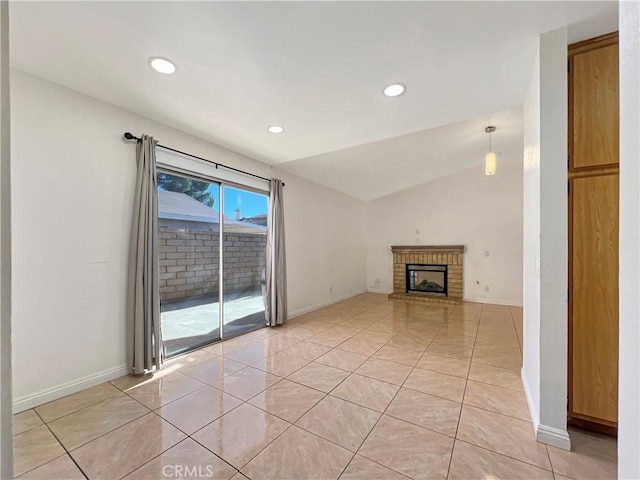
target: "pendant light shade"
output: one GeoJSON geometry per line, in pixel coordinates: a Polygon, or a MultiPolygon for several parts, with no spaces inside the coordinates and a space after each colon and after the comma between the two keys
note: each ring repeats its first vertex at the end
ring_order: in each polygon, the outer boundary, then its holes
{"type": "Polygon", "coordinates": [[[490,152],[486,154],[485,161],[485,175],[495,175],[496,171],[496,155],[494,152],[490,152]]]}
{"type": "Polygon", "coordinates": [[[485,127],[485,132],[489,134],[489,151],[485,157],[485,175],[495,175],[497,167],[496,154],[492,150],[491,134],[496,131],[496,127],[492,126],[485,127]]]}

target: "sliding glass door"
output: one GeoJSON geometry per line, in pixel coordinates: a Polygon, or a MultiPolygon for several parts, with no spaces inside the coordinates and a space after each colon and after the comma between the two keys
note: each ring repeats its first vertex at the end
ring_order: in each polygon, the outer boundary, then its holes
{"type": "Polygon", "coordinates": [[[160,274],[161,324],[165,353],[167,357],[246,332],[265,325],[264,288],[264,271],[266,251],[266,221],[268,198],[265,193],[168,171],[160,171],[158,177],[159,262],[160,274]]]}
{"type": "Polygon", "coordinates": [[[220,217],[217,207],[220,203],[220,184],[186,176],[165,172],[158,172],[159,263],[160,273],[161,327],[166,356],[171,356],[220,339],[219,275],[220,255],[219,251],[220,217]]]}
{"type": "Polygon", "coordinates": [[[223,229],[224,233],[223,248],[224,295],[223,316],[225,339],[265,325],[264,285],[265,281],[266,232],[268,197],[264,194],[238,187],[225,185],[223,191],[224,211],[233,214],[223,216],[223,229]]]}

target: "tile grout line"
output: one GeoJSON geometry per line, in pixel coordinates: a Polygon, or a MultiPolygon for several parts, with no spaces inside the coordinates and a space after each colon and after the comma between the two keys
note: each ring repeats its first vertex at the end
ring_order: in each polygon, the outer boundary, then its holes
{"type": "MultiPolygon", "coordinates": [[[[78,468],[85,478],[89,480],[88,476],[76,461],[71,452],[76,450],[97,440],[149,414],[150,413],[155,413],[145,405],[144,405],[136,399],[127,394],[128,393],[118,389],[120,394],[121,393],[125,395],[138,403],[147,410],[147,412],[129,421],[90,440],[85,442],[70,450],[65,445],[52,430],[49,424],[60,419],[81,411],[92,407],[112,398],[114,398],[116,395],[87,406],[63,416],[55,419],[50,422],[45,422],[40,415],[34,408],[34,412],[40,417],[44,424],[65,451],[69,457],[78,468]]],[[[55,458],[57,459],[64,455],[64,454],[55,458]]],[[[44,465],[51,462],[46,462],[44,465]]],[[[29,472],[24,472],[22,475],[29,472]]]]}
{"type": "MultiPolygon", "coordinates": [[[[401,388],[398,389],[389,403],[378,419],[374,424],[358,447],[355,451],[351,458],[347,463],[338,477],[338,479],[343,475],[346,470],[360,450],[371,434],[373,432],[380,421],[384,416],[386,411],[396,397],[399,392],[401,388]]],[[[389,468],[389,470],[393,471],[397,473],[401,473],[395,470],[390,468],[385,466],[385,468],[389,468]]],[[[370,459],[362,455],[364,458],[370,459]]],[[[385,465],[379,464],[383,466],[385,465]]]]}
{"type": "MultiPolygon", "coordinates": [[[[81,448],[109,434],[138,420],[151,413],[155,413],[153,411],[134,398],[129,396],[126,392],[120,392],[126,395],[130,398],[138,403],[147,410],[147,412],[113,429],[103,433],[96,437],[70,450],[59,440],[57,435],[56,438],[72,459],[80,469],[85,477],[89,478],[76,462],[71,453],[72,452],[81,448]]],[[[50,430],[49,424],[46,424],[50,430]]],[[[52,430],[52,434],[55,435],[52,430]]]]}
{"type": "Polygon", "coordinates": [[[520,340],[520,336],[518,334],[518,328],[516,328],[514,315],[513,314],[512,308],[510,305],[509,310],[512,322],[512,324],[514,328],[517,341],[520,348],[520,353],[522,357],[523,354],[523,347],[520,340]]]}
{"type": "Polygon", "coordinates": [[[509,459],[544,471],[553,473],[552,471],[540,466],[527,461],[522,460],[503,453],[492,450],[484,446],[478,445],[469,441],[460,439],[456,439],[456,442],[465,443],[463,444],[469,445],[473,447],[478,448],[483,450],[509,459]]]}
{"type": "MultiPolygon", "coordinates": [[[[553,470],[548,470],[544,468],[524,460],[507,455],[503,453],[492,450],[490,448],[473,443],[468,441],[462,440],[457,438],[457,431],[456,433],[456,442],[459,441],[466,444],[482,449],[495,454],[500,455],[515,461],[546,471],[551,471],[553,474],[553,470]]],[[[471,405],[468,406],[499,415],[504,416],[518,420],[527,421],[498,412],[493,412],[493,411],[471,405]]],[[[548,456],[549,454],[548,449],[546,449],[548,456]]],[[[552,465],[550,459],[549,459],[551,467],[552,465]]],[[[498,368],[504,368],[502,367],[495,367],[498,368]]]]}
{"type": "MultiPolygon", "coordinates": [[[[477,330],[476,332],[476,336],[474,340],[474,344],[472,350],[472,354],[469,366],[469,368],[462,397],[460,411],[456,425],[456,430],[454,436],[454,441],[451,454],[449,465],[447,471],[447,479],[449,478],[451,471],[451,467],[453,460],[453,455],[455,448],[455,443],[457,440],[458,431],[460,426],[460,422],[464,405],[464,400],[466,395],[466,391],[468,383],[468,375],[470,371],[471,367],[471,363],[473,360],[473,353],[475,349],[475,343],[477,339],[477,330]]],[[[482,312],[484,308],[484,304],[481,304],[479,316],[478,327],[479,331],[480,322],[482,317],[482,312]]]]}
{"type": "MultiPolygon", "coordinates": [[[[47,422],[43,419],[36,409],[40,407],[40,406],[32,408],[36,412],[43,422],[44,423],[51,423],[79,412],[95,406],[106,401],[114,398],[123,392],[116,387],[112,386],[119,391],[111,395],[106,397],[102,399],[73,411],[65,414],[59,417],[54,418],[47,422]]],[[[60,400],[67,397],[63,397],[57,400],[60,400]]],[[[80,391],[76,393],[81,393],[83,390],[80,391]]],[[[47,405],[46,403],[42,406],[47,405]]],[[[104,382],[107,383],[111,382],[104,382]]]]}
{"type": "MultiPolygon", "coordinates": [[[[34,412],[39,416],[43,423],[63,449],[65,453],[71,460],[76,466],[81,473],[85,478],[85,479],[89,480],[89,477],[76,461],[73,457],[70,452],[51,429],[48,423],[44,422],[44,420],[34,408],[34,412]]],[[[52,460],[53,461],[63,456],[64,454],[52,460]]],[[[43,466],[51,462],[48,462],[40,466],[43,466]]],[[[29,472],[23,472],[21,476],[27,473],[29,472]]],[[[33,469],[29,471],[36,470],[33,469]]]]}
{"type": "MultiPolygon", "coordinates": [[[[141,469],[165,453],[171,449],[176,447],[187,440],[190,439],[202,446],[204,448],[213,455],[218,458],[225,463],[235,470],[234,476],[240,471],[220,457],[203,446],[187,435],[186,437],[170,447],[156,455],[152,458],[125,475],[123,478],[141,469]]],[[[175,425],[173,425],[176,429],[175,425]]]]}
{"type": "MultiPolygon", "coordinates": [[[[311,434],[320,438],[330,443],[346,450],[349,451],[349,450],[342,446],[332,441],[314,433],[309,431],[298,425],[296,425],[296,422],[300,420],[307,413],[319,403],[329,396],[331,392],[335,390],[339,386],[355,372],[349,372],[349,375],[342,380],[328,392],[320,392],[324,394],[325,395],[302,415],[293,422],[290,423],[289,427],[286,429],[279,435],[275,438],[259,452],[248,462],[241,468],[243,468],[252,461],[258,456],[270,445],[279,437],[284,434],[287,430],[293,426],[295,426],[300,429],[306,431],[311,434]]],[[[337,345],[333,347],[329,347],[330,349],[329,351],[324,354],[328,353],[333,350],[338,348],[338,346],[353,338],[353,336],[357,335],[357,333],[352,336],[341,342],[337,345]]],[[[358,448],[354,454],[351,459],[345,466],[340,475],[341,476],[344,472],[355,456],[360,447],[359,446],[358,448]]],[[[353,402],[351,402],[347,400],[343,399],[340,399],[361,407],[364,408],[368,408],[353,402]]],[[[378,422],[384,413],[383,412],[376,423],[369,432],[370,433],[378,422]]],[[[313,360],[308,364],[316,362],[317,359],[321,357],[323,355],[320,355],[320,356],[313,360]]],[[[314,388],[294,381],[294,383],[297,383],[308,388],[314,388]]],[[[328,366],[318,362],[317,363],[320,365],[328,366]]],[[[282,418],[281,417],[277,417],[277,415],[271,414],[278,418],[282,418]]],[[[372,357],[373,356],[369,356],[367,360],[372,357]]],[[[335,398],[339,398],[332,395],[331,396],[335,398]]],[[[338,368],[336,367],[330,366],[330,367],[334,368],[338,368]]],[[[368,436],[368,434],[366,438],[365,436],[365,441],[368,436]]],[[[291,375],[293,375],[294,371],[291,375]]],[[[265,413],[269,413],[271,412],[267,412],[265,413]]],[[[287,420],[281,419],[285,421],[287,420]]],[[[245,474],[241,472],[243,475],[245,474]]],[[[325,346],[327,345],[322,345],[325,346]]],[[[364,363],[367,361],[363,362],[364,363]]],[[[292,381],[294,380],[289,380],[292,381]]],[[[397,396],[397,391],[396,394],[397,396]]],[[[395,394],[394,397],[395,399],[395,394]]],[[[258,408],[260,407],[255,407],[258,408]]],[[[363,442],[364,444],[364,439],[363,442]]]]}
{"type": "MultiPolygon", "coordinates": [[[[126,422],[119,426],[105,432],[96,437],[81,444],[70,450],[68,452],[74,451],[104,436],[141,418],[149,413],[152,413],[152,410],[145,405],[140,402],[136,399],[132,397],[125,392],[119,392],[122,393],[139,404],[148,411],[145,413],[126,422]]],[[[69,416],[73,414],[95,406],[108,400],[115,397],[111,397],[101,401],[87,407],[85,407],[70,414],[59,418],[64,418],[69,416]]],[[[60,419],[56,419],[44,424],[53,432],[49,426],[52,423],[60,419]]],[[[65,450],[66,448],[63,443],[59,440],[59,441],[65,450]]]]}
{"type": "MultiPolygon", "coordinates": [[[[185,438],[160,453],[134,470],[135,471],[141,468],[149,463],[156,458],[188,439],[190,439],[200,445],[213,455],[232,467],[239,473],[239,470],[214,452],[209,449],[203,445],[191,436],[209,425],[228,413],[229,413],[244,404],[241,403],[227,412],[206,425],[197,430],[191,434],[186,433],[177,426],[162,417],[154,411],[151,411],[164,421],[168,423],[181,432],[186,435],[185,438]]],[[[125,475],[130,475],[133,471],[125,475]]]]}
{"type": "Polygon", "coordinates": [[[556,472],[554,468],[553,463],[551,459],[550,452],[548,446],[549,445],[544,444],[545,451],[546,451],[549,462],[554,479],[555,479],[556,476],[556,472]]]}
{"type": "MultiPolygon", "coordinates": [[[[386,411],[393,401],[402,388],[407,388],[411,390],[416,391],[407,387],[404,387],[404,383],[403,381],[403,385],[401,385],[399,390],[398,390],[389,404],[385,410],[382,414],[380,418],[384,415],[386,415],[386,411]]],[[[411,422],[401,419],[397,419],[418,427],[424,428],[438,434],[448,436],[446,435],[441,433],[423,426],[415,424],[411,422]]],[[[374,357],[375,353],[370,355],[369,354],[369,359],[374,358],[380,359],[380,360],[391,361],[391,362],[406,366],[410,366],[411,365],[402,364],[398,362],[395,362],[392,360],[381,359],[378,357],[374,357]]],[[[390,341],[398,335],[402,334],[404,332],[395,332],[395,333],[392,338],[388,340],[379,348],[382,348],[387,345],[390,341]]],[[[346,401],[353,404],[364,408],[368,408],[351,401],[344,399],[340,399],[346,401]]],[[[504,456],[508,458],[512,458],[505,455],[499,453],[485,448],[485,450],[504,456]]],[[[443,326],[442,326],[438,329],[438,333],[434,336],[429,344],[436,338],[443,326]]],[[[333,349],[339,349],[339,346],[349,340],[345,340],[345,341],[339,344],[332,348],[333,349]]],[[[324,439],[326,440],[333,444],[342,448],[345,448],[335,443],[328,439],[324,439]]],[[[477,335],[478,329],[476,329],[476,335],[474,338],[474,346],[471,348],[475,348],[475,342],[477,338],[477,335]]],[[[493,412],[489,410],[484,409],[480,407],[475,407],[473,408],[477,408],[493,413],[499,413],[497,412],[493,412]]],[[[407,377],[416,369],[414,368],[421,368],[416,366],[413,366],[411,371],[407,377]]],[[[468,381],[468,372],[467,374],[467,378],[465,378],[465,394],[466,392],[466,385],[468,381]]],[[[420,359],[427,353],[428,347],[427,348],[422,354],[420,358],[420,359]]],[[[349,376],[351,376],[351,374],[357,373],[357,371],[357,369],[353,371],[350,371],[350,375],[349,376]]],[[[445,374],[443,375],[447,375],[459,378],[463,378],[462,377],[458,377],[454,375],[445,374]]],[[[406,350],[410,350],[412,349],[407,349],[403,347],[396,347],[406,350]]],[[[379,381],[381,380],[377,379],[376,379],[372,377],[367,377],[379,381]]],[[[496,385],[488,384],[486,385],[490,385],[499,387],[501,386],[496,385]]],[[[453,436],[454,444],[457,439],[453,436]]],[[[461,345],[451,344],[449,345],[455,346],[459,346],[461,345]]],[[[398,418],[391,415],[387,416],[394,418],[398,418]]],[[[469,361],[470,365],[472,363],[472,359],[470,359],[469,361]]],[[[370,432],[374,430],[373,429],[378,422],[376,422],[376,423],[370,432]]],[[[331,395],[332,397],[331,392],[328,394],[324,396],[326,396],[331,395]]],[[[521,420],[516,417],[510,417],[516,419],[521,420]]],[[[297,427],[302,429],[306,431],[306,430],[299,426],[297,427]]],[[[462,410],[463,403],[460,403],[462,410]]],[[[522,460],[512,459],[517,461],[521,461],[522,460]]],[[[444,400],[452,401],[453,400],[447,399],[444,400]]],[[[355,456],[355,454],[352,458],[352,461],[355,456]]],[[[479,317],[481,317],[481,313],[480,312],[479,317]]],[[[335,367],[331,366],[334,368],[338,368],[340,367],[335,367]]],[[[389,383],[391,382],[386,382],[382,381],[385,383],[389,383]]],[[[423,392],[417,391],[420,393],[425,393],[423,392]]],[[[453,358],[459,358],[457,357],[450,357],[453,358]]],[[[439,373],[443,374],[442,372],[436,372],[439,373]]],[[[367,459],[372,461],[372,460],[365,457],[367,459]]],[[[463,394],[463,400],[464,398],[464,392],[463,394]]],[[[436,395],[432,395],[436,397],[438,396],[436,395]]],[[[308,432],[312,434],[314,433],[312,432],[308,432]]],[[[323,439],[325,438],[323,437],[319,437],[323,439]]],[[[378,323],[377,321],[373,324],[378,323]]],[[[480,383],[485,383],[483,382],[477,382],[480,383]]],[[[359,373],[358,373],[359,375],[363,375],[359,373]]],[[[391,384],[397,386],[399,385],[391,384]]],[[[458,427],[457,425],[456,429],[456,431],[458,427]]],[[[502,368],[500,367],[495,367],[498,368],[502,368]]],[[[505,387],[501,387],[502,388],[507,388],[505,387]]],[[[337,398],[341,398],[339,397],[334,397],[337,398]]],[[[444,398],[442,397],[437,397],[440,398],[444,398]]],[[[339,386],[342,382],[340,382],[339,386]]],[[[337,386],[333,388],[337,388],[337,386]]],[[[428,394],[426,395],[430,395],[432,394],[428,394]]],[[[525,463],[527,462],[523,462],[521,463],[525,463]]],[[[365,362],[362,363],[366,363],[366,360],[365,362]]],[[[346,376],[345,381],[347,377],[346,376]]],[[[482,307],[481,310],[482,312],[482,307]]],[[[356,353],[358,352],[353,352],[356,353]]],[[[463,360],[465,359],[460,359],[463,360]]],[[[419,359],[418,362],[419,364],[419,359]]],[[[406,383],[406,378],[405,381],[406,383]]],[[[457,403],[459,402],[454,402],[457,403]]],[[[504,415],[507,416],[509,415],[504,415]]],[[[368,439],[368,434],[367,437],[368,439]]],[[[451,438],[453,437],[448,437],[451,438]]],[[[366,437],[365,440],[366,442],[366,437]]],[[[453,446],[452,449],[453,451],[453,446]]],[[[376,463],[378,462],[373,462],[376,463]]],[[[348,463],[347,466],[349,465],[348,463]]],[[[384,467],[387,468],[389,467],[384,467]]],[[[536,467],[539,468],[541,467],[536,467]]]]}
{"type": "MultiPolygon", "coordinates": [[[[270,388],[287,379],[286,377],[280,377],[279,381],[254,395],[247,400],[240,399],[234,396],[234,398],[237,398],[243,402],[232,409],[206,425],[203,426],[190,435],[188,435],[189,437],[208,451],[217,456],[217,455],[196,439],[192,436],[205,428],[224,416],[225,415],[245,404],[251,407],[256,408],[265,412],[266,414],[271,415],[287,423],[288,425],[282,432],[275,437],[262,449],[258,452],[247,462],[239,469],[234,466],[230,464],[230,465],[243,475],[247,476],[240,470],[245,467],[259,455],[269,446],[288,430],[292,426],[294,425],[294,422],[291,422],[261,408],[249,403],[250,400],[261,394],[270,388]]],[[[328,394],[315,389],[313,389],[323,394],[324,396],[304,413],[305,414],[312,408],[325,398],[328,394]]],[[[293,382],[305,387],[310,388],[304,385],[293,382]]],[[[299,420],[300,416],[296,421],[299,420]]],[[[222,393],[227,393],[226,391],[222,393]]],[[[224,462],[228,463],[227,461],[224,462]]]]}
{"type": "MultiPolygon", "coordinates": [[[[273,386],[274,386],[286,378],[281,376],[278,381],[246,400],[242,399],[211,385],[208,386],[239,400],[242,402],[235,407],[224,413],[224,414],[199,428],[191,434],[188,434],[172,423],[162,417],[154,411],[151,412],[176,428],[187,436],[186,438],[190,438],[215,456],[219,458],[236,470],[238,473],[242,473],[239,468],[237,468],[208,448],[192,436],[194,435],[229,413],[245,404],[260,409],[249,403],[249,400],[262,393],[273,386]]],[[[240,468],[243,468],[262,452],[266,448],[289,429],[293,424],[269,412],[264,412],[289,423],[287,427],[270,442],[244,465],[240,468]]],[[[226,376],[230,376],[239,371],[244,369],[249,366],[247,365],[241,369],[226,376]]]]}
{"type": "MultiPolygon", "coordinates": [[[[340,476],[342,475],[350,463],[351,463],[371,434],[374,431],[381,419],[385,416],[386,412],[402,389],[404,384],[414,371],[416,367],[414,366],[407,376],[402,385],[398,389],[384,410],[379,418],[370,430],[356,451],[349,463],[345,467],[342,472],[340,476]]],[[[405,476],[407,476],[385,465],[379,464],[390,470],[405,476]]],[[[416,363],[417,364],[424,355],[424,352],[416,363]]],[[[374,461],[363,455],[363,457],[369,459],[367,460],[374,461]]],[[[429,343],[429,345],[433,342],[433,338],[429,343]]],[[[391,339],[384,344],[385,346],[391,339]]],[[[437,331],[439,332],[442,327],[437,331]]],[[[425,352],[428,350],[428,346],[425,352]]],[[[389,417],[396,418],[391,416],[389,417]]],[[[453,444],[452,447],[453,450],[453,444]]]]}
{"type": "MultiPolygon", "coordinates": [[[[319,403],[325,399],[330,395],[335,398],[340,398],[330,394],[332,392],[347,379],[354,374],[362,375],[362,376],[393,385],[398,388],[398,389],[389,403],[382,413],[381,413],[379,418],[374,425],[356,451],[349,462],[347,464],[343,472],[353,460],[358,453],[357,453],[367,439],[375,428],[379,422],[386,413],[389,407],[393,402],[399,393],[402,388],[408,388],[403,386],[409,377],[415,370],[416,368],[421,369],[421,367],[416,366],[428,351],[429,347],[437,337],[445,326],[441,324],[436,333],[430,340],[426,349],[422,351],[420,357],[414,366],[409,365],[391,360],[378,357],[375,357],[376,353],[385,346],[389,346],[403,350],[410,351],[418,351],[413,349],[395,345],[390,345],[390,342],[395,338],[400,335],[406,335],[409,329],[401,329],[391,332],[392,336],[375,351],[370,354],[366,354],[359,352],[353,352],[349,350],[341,349],[340,346],[352,339],[363,332],[367,331],[373,327],[378,324],[383,324],[390,320],[384,320],[393,315],[393,311],[388,314],[364,326],[361,324],[358,325],[359,329],[344,340],[336,345],[332,347],[327,345],[317,344],[315,345],[321,345],[330,349],[322,355],[312,360],[303,357],[299,357],[293,354],[288,354],[307,361],[307,364],[300,367],[289,374],[289,376],[292,375],[298,371],[314,362],[320,365],[327,366],[333,368],[337,368],[349,374],[327,393],[319,391],[323,395],[319,400],[310,407],[301,415],[295,420],[293,422],[283,419],[282,420],[289,423],[288,427],[284,430],[277,436],[250,460],[247,464],[259,455],[270,445],[278,438],[282,435],[293,425],[294,425],[302,430],[320,438],[322,438],[332,444],[337,446],[341,448],[345,448],[332,441],[307,430],[304,428],[295,424],[319,403]],[[404,380],[401,385],[399,385],[372,377],[367,376],[357,372],[360,367],[371,359],[375,359],[383,361],[386,361],[409,367],[411,368],[410,372],[404,380]],[[317,362],[318,358],[329,353],[334,350],[338,350],[342,352],[345,352],[357,354],[368,357],[354,370],[347,370],[340,367],[336,367],[333,365],[324,364],[320,362],[317,362]]],[[[354,314],[338,322],[331,324],[328,328],[321,331],[317,332],[310,336],[302,338],[303,337],[293,337],[296,341],[292,344],[281,350],[276,351],[269,355],[263,359],[249,364],[245,364],[242,362],[244,366],[239,370],[243,370],[249,367],[262,371],[266,371],[254,366],[255,364],[260,362],[271,356],[284,352],[288,349],[300,344],[301,343],[306,341],[313,336],[323,332],[327,332],[333,328],[338,327],[343,324],[347,323],[349,319],[362,315],[367,311],[374,309],[375,307],[367,309],[362,312],[354,314]]],[[[274,375],[279,378],[274,384],[261,391],[257,393],[247,400],[239,399],[242,403],[225,413],[225,415],[233,410],[246,403],[250,405],[256,407],[248,402],[262,393],[272,387],[282,382],[283,379],[286,379],[292,382],[299,383],[291,380],[287,377],[282,377],[279,375],[274,375]]],[[[214,388],[228,395],[232,395],[222,390],[205,383],[196,378],[195,380],[203,384],[201,387],[193,391],[187,393],[165,404],[168,405],[186,397],[203,389],[207,386],[214,388]]],[[[126,392],[117,387],[110,382],[109,383],[121,392],[126,394],[126,395],[142,405],[149,410],[149,412],[153,413],[164,421],[165,421],[181,431],[181,430],[170,422],[159,415],[156,411],[151,409],[137,400],[126,392]]],[[[283,335],[286,335],[286,331],[276,335],[272,335],[266,339],[256,340],[252,342],[247,343],[238,347],[241,348],[246,346],[255,345],[259,342],[283,335]]],[[[222,414],[221,416],[211,422],[201,427],[192,434],[190,435],[183,431],[183,433],[188,436],[184,438],[192,438],[193,435],[204,428],[223,416],[222,414]]],[[[346,399],[340,399],[342,400],[362,408],[370,409],[364,406],[346,399]]],[[[402,419],[397,419],[399,420],[427,430],[431,429],[413,423],[402,419]]],[[[464,400],[464,396],[466,393],[466,388],[468,380],[469,370],[467,370],[467,376],[465,379],[465,391],[463,394],[463,401],[461,404],[461,410],[464,400]]],[[[213,352],[206,352],[213,355],[212,358],[221,358],[225,359],[224,354],[222,355],[213,354],[213,352]]],[[[300,323],[300,325],[296,325],[290,329],[294,330],[297,328],[304,328],[305,323],[300,323]]],[[[507,389],[507,387],[501,387],[503,386],[482,382],[478,382],[485,384],[507,389]]],[[[474,338],[474,344],[473,348],[475,348],[478,332],[478,328],[476,328],[476,334],[474,338]]],[[[138,417],[124,424],[120,426],[123,427],[128,424],[142,417],[138,417]]],[[[485,450],[501,455],[511,458],[498,452],[494,452],[491,450],[485,448],[485,450]]],[[[81,409],[88,408],[108,399],[106,399],[91,405],[90,405],[81,409]]],[[[317,389],[308,386],[303,384],[299,384],[307,388],[311,388],[314,390],[318,391],[317,389]]],[[[182,373],[190,378],[194,378],[183,372],[178,371],[178,373],[182,373]]],[[[269,412],[265,412],[278,418],[282,418],[269,412]]],[[[456,427],[456,433],[459,426],[460,415],[458,419],[458,424],[456,427]]],[[[445,435],[440,432],[434,430],[430,430],[441,435],[445,435]]],[[[140,468],[148,463],[147,461],[146,463],[136,468],[134,471],[140,468]]],[[[510,370],[503,367],[496,366],[496,368],[502,368],[505,370],[510,370]]],[[[450,376],[458,378],[463,378],[451,374],[450,376]]],[[[461,345],[451,344],[452,346],[461,347],[461,345]]],[[[69,453],[64,444],[63,447],[67,453],[69,453]]],[[[469,361],[470,365],[472,363],[473,353],[472,357],[469,361]]],[[[434,371],[444,375],[449,375],[445,373],[434,371]]],[[[369,460],[380,465],[383,465],[370,459],[369,460]]],[[[398,418],[391,415],[387,415],[392,418],[398,418]]],[[[215,456],[219,458],[214,452],[210,452],[215,456]]],[[[193,351],[201,350],[207,347],[202,347],[203,348],[195,350],[193,351]]],[[[233,372],[228,375],[232,375],[238,372],[233,372]]],[[[454,445],[457,440],[454,436],[454,445]]],[[[163,451],[153,459],[165,452],[163,451]]],[[[424,394],[431,395],[424,392],[419,392],[424,394]]],[[[108,432],[100,436],[102,436],[112,432],[108,432]]],[[[184,439],[176,444],[182,443],[184,439]]],[[[207,360],[202,361],[197,363],[202,363],[207,360]]],[[[78,411],[67,414],[70,415],[78,411]]],[[[160,405],[159,409],[160,408],[165,405],[160,405]]],[[[491,412],[500,414],[502,414],[498,412],[491,412]]],[[[522,461],[517,459],[513,459],[517,461],[522,461]]],[[[482,409],[482,407],[473,407],[478,408],[482,409]]],[[[432,396],[438,397],[436,394],[432,396]]],[[[53,436],[59,441],[55,435],[53,436]]],[[[49,429],[48,424],[45,423],[49,429]]],[[[231,467],[235,468],[232,464],[231,467]]],[[[316,319],[310,319],[311,321],[316,319]]],[[[314,343],[313,341],[308,343],[314,343]]],[[[455,356],[450,358],[456,358],[455,356]]],[[[423,370],[429,370],[428,368],[423,370]]],[[[449,399],[445,400],[453,401],[449,399]]],[[[490,412],[492,410],[486,410],[490,412]]],[[[517,418],[516,416],[511,418],[517,418]]],[[[101,437],[97,437],[95,440],[101,437]]],[[[193,440],[197,442],[194,438],[193,440]]],[[[152,461],[152,459],[148,461],[152,461]]],[[[225,461],[225,463],[229,463],[225,461]]],[[[245,464],[242,468],[244,468],[245,464]]],[[[485,447],[478,447],[483,448],[485,447]]],[[[236,470],[240,471],[239,469],[236,470]]],[[[452,449],[453,452],[453,446],[452,449]]],[[[451,465],[451,459],[450,462],[451,465]]]]}

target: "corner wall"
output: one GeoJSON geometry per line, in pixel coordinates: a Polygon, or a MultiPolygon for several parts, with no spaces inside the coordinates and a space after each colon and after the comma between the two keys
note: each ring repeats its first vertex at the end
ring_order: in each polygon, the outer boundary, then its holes
{"type": "Polygon", "coordinates": [[[537,440],[561,448],[570,449],[570,442],[567,430],[566,400],[567,396],[568,317],[567,312],[568,248],[567,207],[567,29],[562,28],[540,36],[539,57],[535,63],[532,80],[529,89],[525,111],[525,163],[525,200],[524,223],[525,227],[524,284],[524,357],[522,373],[523,381],[537,440]],[[536,151],[539,147],[539,165],[535,165],[538,155],[536,151]],[[539,231],[535,230],[539,221],[539,231]]]}
{"type": "MultiPolygon", "coordinates": [[[[285,214],[287,250],[289,311],[292,315],[362,293],[365,285],[364,223],[365,207],[362,201],[300,178],[104,102],[21,71],[12,70],[13,223],[14,263],[14,409],[20,411],[127,373],[125,331],[128,247],[135,177],[135,145],[121,140],[124,131],[150,134],[164,144],[267,177],[278,176],[285,181],[285,214]]],[[[217,175],[212,166],[208,167],[212,175],[217,175]]]]}
{"type": "Polygon", "coordinates": [[[481,156],[478,166],[368,202],[367,207],[367,289],[372,292],[389,293],[393,292],[393,258],[390,245],[448,245],[466,245],[463,292],[464,300],[518,306],[522,304],[522,165],[515,162],[500,162],[495,176],[485,176],[481,156]]]}
{"type": "Polygon", "coordinates": [[[619,323],[619,372],[618,413],[618,479],[640,479],[640,302],[640,188],[640,2],[622,1],[619,6],[620,84],[620,222],[619,323]]]}
{"type": "Polygon", "coordinates": [[[568,253],[567,147],[568,118],[567,29],[563,28],[540,36],[540,73],[541,77],[540,104],[540,278],[540,368],[542,373],[540,389],[540,425],[537,440],[569,449],[566,402],[567,395],[568,349],[568,313],[567,309],[568,253]]]}
{"type": "Polygon", "coordinates": [[[524,149],[523,194],[524,201],[523,218],[523,285],[523,358],[522,379],[534,428],[536,432],[539,424],[540,394],[540,232],[540,50],[538,45],[524,107],[524,149]]]}
{"type": "Polygon", "coordinates": [[[12,370],[11,277],[11,187],[10,134],[10,102],[9,21],[9,1],[0,1],[0,478],[13,478],[13,427],[12,404],[12,370]]]}

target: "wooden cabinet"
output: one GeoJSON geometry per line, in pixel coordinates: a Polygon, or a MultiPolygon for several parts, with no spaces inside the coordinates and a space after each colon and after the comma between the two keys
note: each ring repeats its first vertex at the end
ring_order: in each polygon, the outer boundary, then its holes
{"type": "Polygon", "coordinates": [[[570,151],[571,167],[576,169],[609,165],[617,165],[619,156],[618,145],[619,118],[618,91],[618,43],[608,44],[597,43],[590,46],[597,48],[575,54],[571,56],[570,75],[573,87],[572,98],[572,123],[573,151],[570,151]]]}
{"type": "Polygon", "coordinates": [[[569,422],[615,434],[617,423],[618,359],[618,185],[619,174],[618,157],[619,104],[618,99],[618,51],[617,34],[611,34],[569,46],[569,187],[569,391],[568,414],[569,422]]]}

